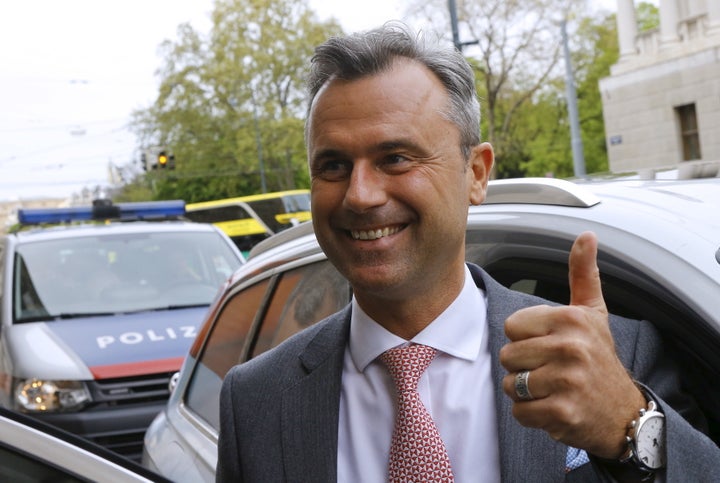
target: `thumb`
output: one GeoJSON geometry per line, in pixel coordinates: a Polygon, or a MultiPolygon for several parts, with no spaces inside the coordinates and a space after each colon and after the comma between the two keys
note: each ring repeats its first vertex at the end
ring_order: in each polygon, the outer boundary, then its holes
{"type": "Polygon", "coordinates": [[[570,305],[581,305],[604,311],[607,310],[603,298],[599,270],[597,263],[597,248],[598,244],[596,235],[592,232],[587,231],[580,234],[575,241],[571,249],[569,260],[570,305]]]}

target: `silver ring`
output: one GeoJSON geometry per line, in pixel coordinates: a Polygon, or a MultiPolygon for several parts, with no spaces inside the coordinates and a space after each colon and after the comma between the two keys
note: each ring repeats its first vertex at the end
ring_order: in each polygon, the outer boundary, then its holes
{"type": "Polygon", "coordinates": [[[530,371],[528,370],[524,370],[519,372],[518,372],[515,378],[515,391],[518,398],[523,401],[530,401],[535,399],[532,395],[529,389],[528,382],[530,371]]]}

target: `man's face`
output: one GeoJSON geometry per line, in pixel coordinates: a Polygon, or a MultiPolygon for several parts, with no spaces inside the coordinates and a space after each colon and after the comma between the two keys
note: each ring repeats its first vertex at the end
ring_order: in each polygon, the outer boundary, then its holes
{"type": "Polygon", "coordinates": [[[408,60],[399,60],[386,72],[353,81],[332,80],[318,93],[311,108],[308,129],[308,154],[311,176],[312,219],[319,243],[331,261],[350,282],[358,299],[406,300],[433,294],[439,286],[461,283],[464,260],[464,242],[468,205],[482,202],[493,152],[487,143],[475,148],[469,162],[461,155],[459,129],[441,114],[448,109],[448,97],[440,81],[424,65],[408,60]]]}

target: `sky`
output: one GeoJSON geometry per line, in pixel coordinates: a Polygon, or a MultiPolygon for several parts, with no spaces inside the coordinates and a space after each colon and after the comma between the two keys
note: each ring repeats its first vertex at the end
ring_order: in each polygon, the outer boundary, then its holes
{"type": "MultiPolygon", "coordinates": [[[[164,40],[176,41],[177,26],[188,21],[197,31],[209,32],[213,0],[52,0],[8,1],[0,5],[0,201],[27,200],[39,198],[67,198],[88,189],[109,184],[109,165],[140,171],[131,161],[139,158],[135,137],[127,128],[132,111],[149,107],[154,101],[160,83],[154,72],[163,64],[157,49],[164,40]]],[[[321,19],[335,17],[346,31],[368,29],[402,16],[403,0],[308,0],[321,19]]],[[[616,0],[594,0],[600,7],[615,10],[616,0]]]]}

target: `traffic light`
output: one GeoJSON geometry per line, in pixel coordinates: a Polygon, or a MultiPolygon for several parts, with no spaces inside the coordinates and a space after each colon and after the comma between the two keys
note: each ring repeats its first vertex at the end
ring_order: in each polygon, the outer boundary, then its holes
{"type": "Polygon", "coordinates": [[[168,157],[164,150],[162,151],[158,154],[157,159],[157,163],[158,167],[162,169],[167,167],[168,159],[168,157]]]}
{"type": "Polygon", "coordinates": [[[175,169],[175,163],[174,154],[164,147],[153,147],[145,149],[141,156],[141,160],[144,171],[150,171],[159,169],[164,170],[171,170],[175,169]]]}
{"type": "Polygon", "coordinates": [[[163,150],[158,153],[157,158],[157,169],[175,169],[174,155],[163,150]]]}

